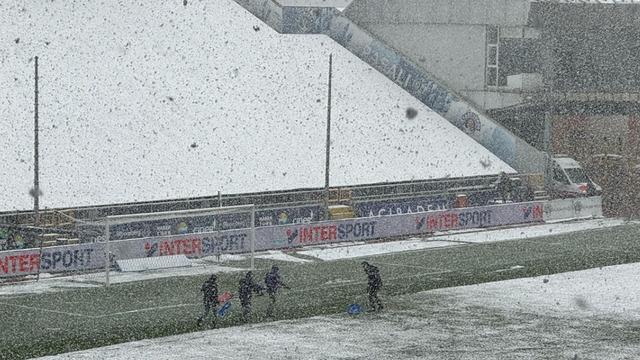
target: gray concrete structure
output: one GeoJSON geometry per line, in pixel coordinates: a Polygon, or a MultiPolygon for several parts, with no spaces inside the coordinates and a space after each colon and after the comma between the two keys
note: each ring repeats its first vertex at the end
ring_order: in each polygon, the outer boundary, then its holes
{"type": "MultiPolygon", "coordinates": [[[[613,148],[636,157],[640,156],[636,123],[640,98],[640,63],[634,60],[640,57],[640,7],[638,1],[610,0],[606,1],[464,0],[355,0],[343,14],[382,41],[408,57],[415,63],[445,83],[448,87],[537,148],[567,151],[573,146],[558,149],[553,146],[578,137],[575,142],[584,145],[569,152],[578,159],[613,148]],[[575,134],[576,130],[561,124],[577,116],[604,121],[625,116],[630,124],[616,127],[623,132],[617,134],[575,134]],[[552,129],[545,138],[545,126],[552,129]],[[613,138],[617,146],[610,146],[613,138]]],[[[580,130],[602,128],[591,123],[586,126],[577,125],[580,130]]]]}
{"type": "Polygon", "coordinates": [[[438,77],[453,89],[484,110],[515,105],[523,101],[520,92],[498,90],[498,74],[495,81],[488,80],[490,64],[488,60],[488,52],[493,51],[499,54],[499,39],[504,38],[519,38],[530,39],[538,37],[540,32],[527,26],[529,4],[529,0],[490,0],[484,1],[462,0],[391,0],[387,1],[367,0],[355,0],[345,12],[347,16],[383,41],[405,54],[428,71],[438,77]],[[492,30],[495,36],[496,44],[490,48],[492,30]]]}

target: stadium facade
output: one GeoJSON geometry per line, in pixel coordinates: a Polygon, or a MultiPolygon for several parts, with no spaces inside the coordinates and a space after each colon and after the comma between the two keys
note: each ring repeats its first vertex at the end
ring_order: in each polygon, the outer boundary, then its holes
{"type": "Polygon", "coordinates": [[[640,54],[640,42],[638,38],[640,5],[637,1],[589,1],[469,0],[355,0],[345,11],[346,16],[384,42],[399,51],[444,82],[452,89],[535,147],[555,153],[566,153],[588,165],[596,154],[622,154],[635,161],[640,154],[638,106],[640,102],[640,66],[635,60],[640,54]]]}

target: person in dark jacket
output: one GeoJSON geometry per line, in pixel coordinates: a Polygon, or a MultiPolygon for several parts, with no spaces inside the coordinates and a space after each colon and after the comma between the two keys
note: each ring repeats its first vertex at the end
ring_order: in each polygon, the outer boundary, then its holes
{"type": "Polygon", "coordinates": [[[254,282],[253,273],[250,271],[246,273],[244,278],[240,280],[239,287],[239,294],[242,310],[242,316],[244,321],[247,321],[249,316],[251,312],[251,302],[253,291],[259,295],[263,295],[263,287],[260,285],[254,282]]]}
{"type": "Polygon", "coordinates": [[[213,311],[214,317],[214,325],[215,325],[217,309],[218,301],[218,294],[217,275],[211,275],[209,279],[202,285],[201,290],[203,293],[203,297],[204,313],[198,318],[197,322],[198,326],[201,326],[204,320],[211,310],[213,311]]]}
{"type": "Polygon", "coordinates": [[[270,301],[269,305],[267,309],[267,316],[270,317],[272,316],[276,300],[276,296],[280,288],[284,288],[289,289],[289,287],[283,282],[281,277],[279,273],[279,269],[275,264],[269,273],[266,274],[265,279],[265,283],[267,294],[269,295],[270,301]]]}
{"type": "Polygon", "coordinates": [[[370,311],[382,310],[383,306],[381,301],[378,297],[377,293],[382,286],[382,282],[379,270],[376,266],[372,265],[365,261],[361,263],[364,270],[367,275],[368,279],[368,298],[370,307],[370,311]]]}
{"type": "Polygon", "coordinates": [[[513,189],[513,185],[511,180],[505,172],[501,172],[500,177],[497,184],[497,190],[502,200],[502,204],[506,203],[506,201],[510,199],[512,194],[513,189]]]}

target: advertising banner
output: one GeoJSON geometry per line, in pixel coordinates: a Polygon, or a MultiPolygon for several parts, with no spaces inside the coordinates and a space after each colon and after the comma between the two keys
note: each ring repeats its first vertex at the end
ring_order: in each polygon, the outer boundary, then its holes
{"type": "Polygon", "coordinates": [[[0,252],[0,277],[8,277],[34,274],[38,273],[38,266],[42,272],[49,272],[79,271],[99,268],[105,266],[103,243],[91,243],[85,244],[51,247],[43,249],[41,258],[38,248],[25,250],[9,251],[0,252]]]}
{"type": "Polygon", "coordinates": [[[369,217],[408,214],[420,212],[443,210],[451,209],[453,204],[454,199],[454,195],[440,195],[436,196],[430,196],[402,199],[393,199],[374,201],[355,202],[352,207],[358,217],[369,217]]]}
{"type": "MultiPolygon", "coordinates": [[[[398,199],[389,199],[383,200],[355,202],[352,207],[358,217],[369,217],[408,214],[422,212],[438,211],[452,209],[456,196],[453,194],[441,194],[443,195],[425,196],[412,198],[398,199]]],[[[494,200],[498,198],[496,191],[478,191],[476,192],[464,193],[467,197],[469,206],[473,207],[478,206],[485,206],[494,200]]]]}
{"type": "Polygon", "coordinates": [[[541,201],[511,204],[420,213],[351,219],[346,220],[322,222],[305,225],[282,226],[261,228],[256,230],[256,249],[269,249],[349,241],[364,241],[373,239],[432,233],[436,231],[441,231],[465,229],[500,226],[513,224],[543,222],[543,206],[541,201]]]}
{"type": "MultiPolygon", "coordinates": [[[[250,219],[250,213],[232,213],[228,214],[219,214],[179,217],[169,219],[140,221],[110,226],[110,240],[120,240],[175,235],[195,233],[201,233],[249,227],[250,219]]],[[[255,226],[271,226],[283,224],[302,223],[307,223],[320,220],[323,215],[323,209],[319,204],[304,206],[255,210],[255,226]]],[[[104,239],[104,226],[80,223],[78,227],[78,232],[81,242],[91,242],[104,239]]]]}
{"type": "Polygon", "coordinates": [[[564,199],[559,199],[547,201],[544,205],[544,217],[545,221],[550,221],[583,218],[602,217],[602,200],[600,196],[593,197],[564,199]]]}
{"type": "Polygon", "coordinates": [[[441,212],[428,213],[416,216],[416,221],[421,227],[425,227],[430,232],[501,226],[515,224],[526,223],[543,222],[543,202],[527,202],[493,206],[470,208],[457,209],[441,212]]]}
{"type": "Polygon", "coordinates": [[[136,258],[151,257],[170,255],[184,255],[190,258],[197,258],[211,255],[250,252],[250,229],[237,229],[207,233],[198,233],[190,234],[117,241],[110,244],[110,250],[115,260],[136,258]]]}
{"type": "MultiPolygon", "coordinates": [[[[338,242],[357,241],[432,233],[438,231],[491,227],[513,224],[543,222],[543,202],[530,202],[480,207],[350,219],[332,221],[301,223],[291,223],[283,225],[259,227],[255,229],[256,241],[254,250],[259,251],[338,242]]],[[[223,230],[164,236],[152,236],[138,239],[113,241],[109,243],[109,250],[114,260],[174,255],[184,255],[191,258],[222,254],[251,252],[251,229],[241,229],[223,230]]],[[[45,248],[40,259],[38,249],[18,251],[0,251],[0,277],[35,274],[38,268],[43,272],[57,272],[96,269],[105,266],[104,242],[92,243],[45,248]]]]}
{"type": "Polygon", "coordinates": [[[288,34],[322,34],[328,31],[332,17],[333,17],[336,10],[332,8],[302,7],[294,7],[288,6],[283,8],[282,27],[282,32],[288,34]]]}

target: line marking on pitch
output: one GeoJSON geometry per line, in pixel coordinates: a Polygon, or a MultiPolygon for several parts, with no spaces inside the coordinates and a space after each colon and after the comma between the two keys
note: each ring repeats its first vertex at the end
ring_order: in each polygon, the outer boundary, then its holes
{"type": "Polygon", "coordinates": [[[178,308],[180,307],[195,306],[199,304],[191,303],[187,303],[183,304],[172,305],[153,307],[140,309],[136,309],[127,311],[112,313],[95,316],[93,317],[96,318],[100,318],[112,316],[116,316],[135,313],[149,311],[159,310],[163,309],[178,308]]]}
{"type": "Polygon", "coordinates": [[[22,305],[9,303],[0,303],[0,305],[12,306],[15,307],[33,310],[45,312],[47,312],[59,314],[80,317],[93,318],[96,316],[94,316],[83,314],[68,312],[61,311],[42,308],[31,306],[22,305]]]}
{"type": "Polygon", "coordinates": [[[387,263],[383,262],[375,261],[375,264],[379,264],[391,266],[403,267],[419,269],[427,270],[431,270],[442,271],[442,270],[436,268],[428,267],[417,265],[398,264],[396,263],[387,263]]]}

